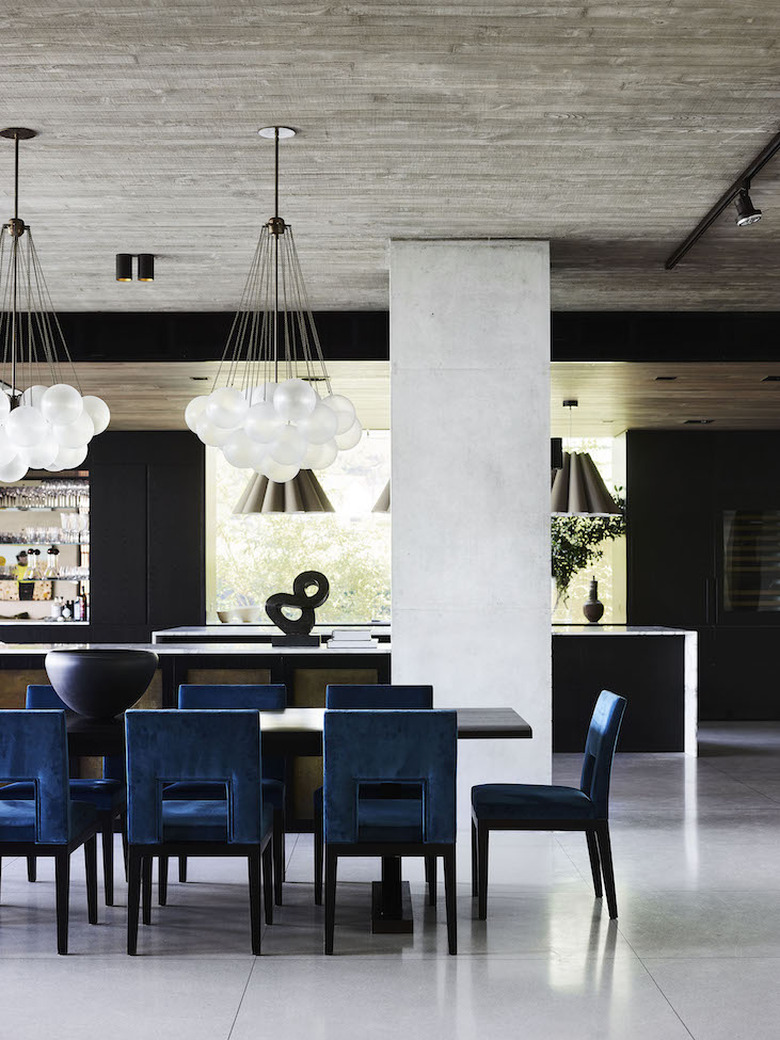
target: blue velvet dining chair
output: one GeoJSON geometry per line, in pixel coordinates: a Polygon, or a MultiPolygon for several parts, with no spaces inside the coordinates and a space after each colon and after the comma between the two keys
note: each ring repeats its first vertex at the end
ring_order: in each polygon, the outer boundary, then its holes
{"type": "MultiPolygon", "coordinates": [[[[71,798],[93,805],[98,813],[101,834],[105,901],[106,905],[114,905],[114,825],[118,821],[124,842],[126,838],[125,824],[126,804],[126,792],[123,757],[112,756],[103,758],[103,778],[69,779],[71,798]]],[[[37,710],[65,710],[67,706],[58,696],[53,686],[44,684],[29,684],[26,690],[26,708],[37,710]]],[[[33,798],[33,785],[19,783],[6,790],[16,798],[33,798]]],[[[28,880],[34,882],[37,876],[36,858],[32,855],[27,860],[28,880]]]]}
{"type": "Polygon", "coordinates": [[[65,718],[63,711],[45,711],[5,710],[0,713],[0,781],[12,781],[0,789],[0,870],[3,856],[53,857],[55,864],[55,889],[58,954],[68,953],[70,855],[78,846],[84,845],[87,892],[88,919],[91,924],[97,924],[97,866],[96,837],[99,825],[97,812],[94,806],[72,799],[68,783],[68,757],[65,718]],[[13,796],[13,782],[32,785],[32,798],[19,798],[13,796]]]}
{"type": "Polygon", "coordinates": [[[602,691],[595,705],[587,735],[579,788],[551,785],[511,784],[485,784],[472,787],[472,895],[478,898],[478,917],[483,920],[487,917],[488,861],[489,832],[493,830],[520,830],[585,831],[596,899],[602,897],[602,875],[610,919],[617,919],[617,906],[608,819],[611,770],[619,732],[626,705],[625,699],[608,691],[602,691]]]}
{"type": "Polygon", "coordinates": [[[323,791],[323,823],[325,870],[325,954],[333,953],[337,868],[338,859],[343,856],[420,857],[442,857],[444,861],[445,895],[449,954],[457,953],[455,865],[456,811],[457,713],[453,711],[386,710],[338,710],[325,712],[323,739],[324,780],[323,791]],[[402,797],[392,798],[392,787],[400,786],[402,797]],[[418,798],[408,798],[408,789],[416,786],[418,798]],[[387,785],[377,798],[377,785],[387,785]]]}
{"type": "MultiPolygon", "coordinates": [[[[352,710],[401,709],[431,709],[433,705],[433,687],[428,685],[356,684],[346,685],[329,683],[326,687],[325,698],[325,709],[352,710]]],[[[323,861],[323,790],[320,786],[313,794],[314,866],[314,898],[317,905],[322,905],[323,861]]],[[[429,903],[436,904],[436,859],[426,860],[426,878],[429,888],[429,903]]]]}
{"type": "Polygon", "coordinates": [[[151,878],[153,857],[188,856],[242,856],[248,859],[252,953],[259,955],[261,946],[260,895],[263,890],[266,924],[273,923],[272,864],[272,811],[263,805],[261,781],[261,740],[259,712],[248,710],[158,710],[130,710],[125,715],[128,792],[128,912],[127,953],[137,953],[139,907],[143,890],[143,922],[151,924],[151,878]],[[197,784],[203,781],[222,784],[226,796],[221,799],[172,800],[165,797],[166,785],[180,781],[197,784]]]}
{"type": "MultiPolygon", "coordinates": [[[[279,710],[286,708],[286,688],[284,684],[180,684],[178,694],[178,708],[183,709],[217,710],[226,709],[279,710]]],[[[277,905],[282,905],[283,897],[282,889],[285,869],[286,796],[285,781],[286,763],[283,757],[264,756],[262,783],[264,804],[269,805],[273,811],[274,896],[277,905]]],[[[166,788],[165,798],[188,799],[222,798],[225,794],[220,785],[199,784],[196,789],[190,784],[178,783],[166,788]]],[[[163,906],[167,898],[167,861],[160,859],[159,899],[163,906]]],[[[187,857],[179,857],[179,880],[185,883],[187,876],[187,857]]]]}

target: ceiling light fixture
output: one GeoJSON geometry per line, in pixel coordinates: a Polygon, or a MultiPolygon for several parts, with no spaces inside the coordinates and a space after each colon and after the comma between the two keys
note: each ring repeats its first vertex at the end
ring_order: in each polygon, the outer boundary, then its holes
{"type": "Polygon", "coordinates": [[[737,214],[735,221],[737,225],[741,227],[751,225],[760,221],[762,215],[762,211],[755,208],[749,194],[749,183],[746,183],[736,196],[735,203],[737,214]]]}
{"type": "Polygon", "coordinates": [[[295,136],[295,129],[275,126],[259,129],[260,136],[275,141],[275,214],[263,227],[211,394],[193,398],[185,412],[185,422],[204,444],[220,448],[227,461],[236,468],[253,470],[278,483],[292,480],[301,469],[325,469],[334,462],[339,452],[353,448],[361,438],[362,428],[350,399],[333,393],[303,279],[291,227],[279,215],[279,140],[295,136]],[[323,398],[311,384],[323,380],[328,391],[323,398]]]}
{"type": "MultiPolygon", "coordinates": [[[[780,149],[780,133],[776,133],[767,145],[748,165],[684,240],[665,261],[666,270],[672,270],[723,212],[742,192],[746,194],[751,181],[775,155],[780,149]]],[[[760,217],[760,211],[752,211],[760,217]]]]}
{"type": "Polygon", "coordinates": [[[14,183],[14,217],[3,225],[0,241],[0,340],[3,346],[3,365],[9,390],[0,394],[0,482],[14,482],[21,479],[29,468],[60,471],[80,466],[87,454],[89,441],[108,427],[110,412],[104,401],[98,397],[81,395],[75,371],[44,278],[30,228],[18,215],[19,181],[19,141],[37,137],[36,130],[14,127],[0,130],[0,136],[15,142],[14,183]],[[63,382],[61,368],[67,363],[75,385],[63,382]],[[29,385],[23,392],[19,387],[20,371],[23,367],[29,385]]]}
{"type": "MultiPolygon", "coordinates": [[[[621,510],[608,491],[600,474],[589,453],[577,453],[563,452],[562,468],[552,470],[551,512],[556,515],[604,515],[619,514],[621,510]]],[[[571,409],[579,405],[576,399],[563,400],[563,406],[569,408],[569,440],[571,440],[571,409]]]]}
{"type": "Polygon", "coordinates": [[[271,481],[261,473],[253,473],[233,510],[233,514],[271,513],[336,512],[321,485],[312,471],[303,468],[293,479],[282,483],[271,481]]]}
{"type": "Polygon", "coordinates": [[[154,281],[154,254],[145,253],[141,254],[117,253],[115,257],[115,276],[117,281],[124,282],[129,282],[133,280],[132,269],[132,259],[137,257],[137,280],[144,282],[154,281]]]}

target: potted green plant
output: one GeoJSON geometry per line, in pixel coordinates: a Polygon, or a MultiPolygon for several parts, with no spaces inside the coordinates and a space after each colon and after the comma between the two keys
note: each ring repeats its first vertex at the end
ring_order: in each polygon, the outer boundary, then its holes
{"type": "Polygon", "coordinates": [[[552,574],[556,589],[556,608],[561,601],[567,602],[570,582],[576,573],[602,557],[605,542],[619,537],[625,533],[625,515],[621,513],[612,515],[554,515],[551,519],[551,542],[552,574]]]}

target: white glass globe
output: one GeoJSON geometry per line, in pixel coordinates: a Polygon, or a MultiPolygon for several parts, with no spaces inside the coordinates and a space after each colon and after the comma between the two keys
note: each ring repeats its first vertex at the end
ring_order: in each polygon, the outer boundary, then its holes
{"type": "Polygon", "coordinates": [[[355,408],[351,401],[346,397],[342,395],[335,395],[331,394],[322,399],[323,404],[329,407],[336,413],[338,420],[337,434],[345,433],[352,425],[356,417],[355,408]]]}
{"type": "Polygon", "coordinates": [[[268,444],[277,438],[282,427],[282,421],[275,411],[273,405],[265,400],[251,406],[247,414],[243,429],[249,438],[259,443],[268,444]]]}
{"type": "Polygon", "coordinates": [[[108,427],[110,420],[110,411],[107,405],[101,398],[91,395],[87,395],[82,398],[83,408],[92,420],[94,428],[94,437],[101,433],[108,427]]]}
{"type": "Polygon", "coordinates": [[[9,395],[5,392],[0,392],[0,423],[2,423],[10,412],[11,408],[9,395]]]}
{"type": "Polygon", "coordinates": [[[68,384],[55,384],[47,389],[40,399],[40,408],[44,418],[53,425],[57,423],[66,424],[74,421],[82,414],[83,408],[82,398],[78,390],[68,384]]]}
{"type": "Polygon", "coordinates": [[[21,403],[25,405],[31,405],[40,409],[43,394],[47,391],[48,387],[41,384],[35,384],[24,390],[21,396],[21,403]]]}
{"type": "Polygon", "coordinates": [[[310,444],[321,444],[333,438],[337,434],[338,420],[337,414],[332,408],[325,405],[322,401],[318,401],[317,405],[309,417],[296,425],[310,444]]]}
{"type": "Polygon", "coordinates": [[[258,446],[254,441],[250,440],[242,429],[233,430],[230,437],[222,447],[222,451],[229,464],[238,469],[252,469],[257,458],[256,451],[258,446]]]}
{"type": "Polygon", "coordinates": [[[220,447],[225,444],[230,437],[233,431],[228,429],[218,427],[211,423],[205,412],[197,422],[195,432],[204,444],[215,447],[220,447]]]}
{"type": "Polygon", "coordinates": [[[39,410],[29,405],[21,405],[10,413],[5,422],[5,430],[10,441],[19,447],[30,447],[44,439],[51,429],[39,410]]]}
{"type": "Polygon", "coordinates": [[[54,471],[76,468],[86,459],[88,449],[85,445],[80,447],[72,448],[60,446],[58,451],[52,463],[45,467],[47,470],[54,471]]]}
{"type": "Polygon", "coordinates": [[[297,421],[305,419],[313,413],[318,400],[318,396],[311,386],[302,379],[294,378],[285,381],[278,386],[273,397],[273,407],[284,420],[297,421]]]}
{"type": "Polygon", "coordinates": [[[18,481],[26,474],[28,467],[27,463],[19,453],[1,466],[0,464],[0,481],[8,483],[18,481]]]}
{"type": "Polygon", "coordinates": [[[29,468],[36,469],[42,469],[49,466],[57,456],[60,446],[52,431],[39,443],[31,447],[19,449],[19,454],[26,462],[29,468]]]}
{"type": "Polygon", "coordinates": [[[250,407],[255,404],[262,402],[272,403],[277,383],[264,383],[256,385],[242,391],[250,407]]]}
{"type": "Polygon", "coordinates": [[[360,441],[362,434],[362,427],[358,419],[355,419],[353,424],[345,433],[339,434],[335,437],[335,441],[338,448],[342,451],[348,450],[356,446],[360,441]]]}
{"type": "Polygon", "coordinates": [[[302,464],[303,467],[315,470],[320,470],[328,468],[336,459],[338,455],[338,448],[334,439],[322,444],[316,444],[310,445],[307,451],[302,464]]]}
{"type": "Polygon", "coordinates": [[[284,465],[277,462],[269,456],[263,462],[260,467],[259,471],[271,480],[275,482],[282,483],[291,480],[297,475],[300,470],[299,465],[284,465]]]}
{"type": "Polygon", "coordinates": [[[196,432],[197,421],[203,416],[209,397],[203,394],[192,399],[187,406],[184,414],[185,422],[192,432],[196,432]]]}
{"type": "Polygon", "coordinates": [[[0,426],[0,465],[3,465],[12,460],[18,453],[20,449],[8,437],[4,428],[0,426]]]}
{"type": "Polygon", "coordinates": [[[213,391],[209,397],[206,407],[206,414],[209,420],[217,427],[233,430],[239,427],[243,422],[249,406],[246,398],[240,390],[233,387],[225,387],[213,391]]]}
{"type": "Polygon", "coordinates": [[[296,427],[291,425],[285,425],[270,446],[270,456],[277,462],[283,465],[294,465],[299,466],[306,451],[307,443],[304,437],[296,427]]]}
{"type": "Polygon", "coordinates": [[[54,436],[61,447],[70,448],[76,448],[87,445],[94,434],[94,425],[88,413],[84,410],[81,415],[73,422],[66,424],[54,424],[53,429],[54,436]]]}

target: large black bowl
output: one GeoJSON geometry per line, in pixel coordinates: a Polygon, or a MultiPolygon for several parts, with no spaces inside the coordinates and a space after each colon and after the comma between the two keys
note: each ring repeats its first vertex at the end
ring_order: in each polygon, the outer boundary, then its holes
{"type": "Polygon", "coordinates": [[[65,704],[80,715],[96,719],[110,718],[130,707],[143,695],[150,683],[158,664],[158,656],[152,651],[116,648],[118,649],[66,649],[49,651],[45,660],[46,672],[56,692],[65,704]]]}

